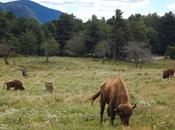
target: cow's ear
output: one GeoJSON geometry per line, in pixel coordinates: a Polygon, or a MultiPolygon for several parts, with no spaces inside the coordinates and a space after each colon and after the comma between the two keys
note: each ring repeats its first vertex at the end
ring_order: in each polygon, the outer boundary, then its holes
{"type": "Polygon", "coordinates": [[[135,104],[132,108],[132,110],[137,107],[137,104],[135,104]]]}

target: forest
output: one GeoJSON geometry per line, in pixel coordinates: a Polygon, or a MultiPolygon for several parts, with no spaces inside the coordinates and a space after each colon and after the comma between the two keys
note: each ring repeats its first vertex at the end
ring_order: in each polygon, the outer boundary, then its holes
{"type": "Polygon", "coordinates": [[[127,61],[133,61],[140,62],[148,61],[151,55],[158,55],[165,56],[174,60],[175,56],[175,16],[173,12],[168,12],[161,16],[157,15],[157,13],[154,13],[146,15],[136,14],[130,15],[127,19],[122,17],[123,13],[121,10],[117,9],[114,13],[113,17],[107,20],[104,18],[99,19],[94,15],[86,22],[81,21],[83,20],[76,18],[73,14],[69,14],[63,13],[59,20],[55,20],[51,22],[43,24],[38,23],[36,20],[16,17],[12,14],[8,12],[0,12],[0,56],[4,58],[6,64],[8,64],[8,57],[13,56],[21,55],[28,56],[46,56],[46,61],[49,62],[49,56],[62,56],[85,57],[99,57],[115,59],[127,61]]]}

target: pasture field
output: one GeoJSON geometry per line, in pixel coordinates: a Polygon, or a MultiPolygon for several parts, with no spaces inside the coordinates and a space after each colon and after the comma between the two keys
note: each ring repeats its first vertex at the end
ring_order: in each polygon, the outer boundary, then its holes
{"type": "Polygon", "coordinates": [[[3,59],[0,59],[0,85],[3,86],[4,82],[9,80],[18,79],[22,81],[26,90],[22,92],[12,90],[7,92],[1,88],[0,91],[0,130],[115,130],[113,129],[122,130],[175,130],[175,79],[162,79],[161,73],[163,69],[175,67],[175,61],[171,60],[161,60],[146,64],[141,69],[137,68],[134,68],[134,65],[129,63],[117,61],[107,61],[104,63],[99,59],[84,58],[56,57],[52,57],[50,60],[51,62],[47,64],[44,62],[45,58],[43,57],[19,57],[10,59],[11,65],[4,65],[3,59]],[[124,128],[120,125],[120,121],[117,116],[115,122],[116,123],[115,127],[111,127],[105,109],[103,126],[100,125],[99,120],[100,116],[99,111],[99,98],[92,107],[86,99],[92,96],[99,90],[101,82],[115,76],[119,76],[123,78],[127,86],[132,104],[137,103],[138,105],[130,119],[130,128],[124,128]],[[53,95],[49,94],[44,91],[45,87],[44,85],[46,81],[52,81],[55,88],[53,95]],[[22,77],[19,68],[20,64],[26,66],[29,71],[29,78],[26,79],[22,77]]]}

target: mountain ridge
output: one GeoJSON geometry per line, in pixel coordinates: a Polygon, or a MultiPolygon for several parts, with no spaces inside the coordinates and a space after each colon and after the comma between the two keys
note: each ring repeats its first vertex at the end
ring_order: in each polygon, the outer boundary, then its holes
{"type": "Polygon", "coordinates": [[[45,23],[49,22],[53,20],[58,20],[61,15],[62,14],[64,13],[58,10],[52,9],[51,9],[47,7],[41,5],[35,2],[28,0],[19,0],[17,1],[10,2],[4,3],[0,2],[0,10],[3,10],[11,12],[17,16],[17,17],[34,18],[39,22],[41,23],[45,23]]]}

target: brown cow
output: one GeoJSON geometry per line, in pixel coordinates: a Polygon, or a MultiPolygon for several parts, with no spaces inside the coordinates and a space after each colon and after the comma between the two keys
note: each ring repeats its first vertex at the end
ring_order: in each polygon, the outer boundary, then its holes
{"type": "Polygon", "coordinates": [[[53,83],[51,82],[47,82],[45,83],[46,91],[52,94],[53,92],[53,88],[54,90],[53,85],[53,83]]]}
{"type": "Polygon", "coordinates": [[[174,76],[174,69],[166,69],[168,70],[164,70],[163,72],[163,76],[164,80],[166,78],[173,78],[174,76]]]}
{"type": "Polygon", "coordinates": [[[115,115],[118,114],[121,120],[121,123],[126,126],[129,126],[129,119],[131,115],[133,110],[136,106],[136,103],[133,107],[129,102],[129,98],[127,88],[126,88],[124,83],[122,79],[118,77],[116,77],[109,80],[107,80],[102,83],[100,91],[95,94],[95,95],[88,99],[92,101],[92,105],[96,98],[98,98],[100,95],[100,105],[101,109],[100,113],[101,117],[100,119],[100,123],[102,123],[103,114],[104,112],[106,102],[108,105],[107,113],[108,115],[111,119],[111,124],[114,125],[114,123],[115,115]]]}
{"type": "Polygon", "coordinates": [[[3,86],[4,90],[6,86],[6,90],[10,90],[10,88],[14,88],[14,90],[25,90],[25,88],[23,86],[22,82],[18,80],[14,79],[16,80],[5,82],[4,84],[4,88],[3,86]]]}

